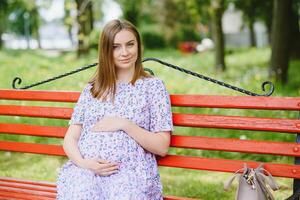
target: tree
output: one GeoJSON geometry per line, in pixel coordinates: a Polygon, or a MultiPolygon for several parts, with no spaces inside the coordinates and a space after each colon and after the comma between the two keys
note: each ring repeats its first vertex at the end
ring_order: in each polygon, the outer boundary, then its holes
{"type": "Polygon", "coordinates": [[[129,21],[136,26],[139,26],[141,14],[142,6],[143,1],[141,0],[117,0],[117,1],[121,7],[122,11],[123,11],[123,15],[124,19],[128,20],[129,21]]]}
{"type": "Polygon", "coordinates": [[[288,80],[287,76],[289,61],[289,43],[286,39],[290,37],[290,14],[292,11],[292,0],[274,0],[273,14],[272,35],[272,51],[269,71],[271,76],[275,75],[276,80],[281,81],[284,85],[288,80]]]}
{"type": "Polygon", "coordinates": [[[72,28],[75,23],[75,21],[71,15],[71,11],[74,9],[76,9],[76,3],[71,0],[65,0],[64,3],[64,10],[65,12],[63,20],[64,21],[64,25],[66,26],[68,34],[68,37],[72,45],[75,43],[72,36],[72,28]]]}
{"type": "Polygon", "coordinates": [[[10,13],[8,19],[9,22],[7,26],[7,29],[12,32],[16,34],[21,36],[25,36],[25,37],[27,41],[27,48],[30,48],[30,38],[32,37],[36,38],[38,42],[38,46],[41,47],[39,31],[40,23],[41,20],[38,11],[38,6],[35,1],[13,0],[8,4],[8,9],[10,13]]]}
{"type": "Polygon", "coordinates": [[[215,43],[215,66],[217,71],[225,71],[226,68],[225,63],[225,51],[224,38],[222,24],[222,18],[224,10],[224,0],[212,0],[211,3],[210,15],[212,24],[212,31],[213,39],[215,43]]]}
{"type": "Polygon", "coordinates": [[[89,35],[93,29],[93,24],[94,20],[93,15],[93,2],[89,0],[76,0],[77,16],[78,30],[77,34],[78,42],[77,55],[80,56],[89,52],[89,35]]]}
{"type": "Polygon", "coordinates": [[[254,24],[256,17],[256,11],[255,9],[257,6],[261,1],[257,0],[249,0],[239,1],[237,0],[235,3],[236,7],[242,11],[243,13],[243,18],[244,22],[248,25],[250,37],[250,43],[251,47],[256,47],[256,38],[254,28],[254,24]]]}
{"type": "Polygon", "coordinates": [[[8,2],[6,1],[0,1],[0,20],[1,18],[0,25],[0,49],[2,49],[3,45],[2,36],[5,31],[6,31],[7,27],[7,23],[6,23],[8,19],[8,2]]]}
{"type": "Polygon", "coordinates": [[[267,28],[269,37],[270,37],[271,29],[272,11],[271,13],[272,7],[272,1],[251,0],[245,0],[241,1],[239,0],[235,0],[234,3],[237,8],[238,9],[242,11],[243,15],[243,19],[244,21],[247,25],[249,29],[249,32],[250,44],[252,47],[256,47],[256,38],[254,29],[254,25],[255,21],[260,20],[262,20],[265,24],[267,28]]]}
{"type": "Polygon", "coordinates": [[[164,0],[160,2],[159,7],[161,15],[158,15],[157,18],[161,25],[161,30],[163,27],[165,40],[167,41],[170,46],[177,46],[177,43],[183,41],[200,41],[200,35],[197,29],[197,25],[199,24],[199,20],[198,5],[196,0],[191,0],[187,1],[183,0],[164,0]]]}
{"type": "Polygon", "coordinates": [[[290,12],[291,22],[291,37],[289,37],[289,43],[291,47],[290,52],[290,58],[299,59],[300,59],[300,23],[299,25],[300,17],[300,2],[296,0],[293,0],[292,3],[292,11],[290,12]]]}
{"type": "Polygon", "coordinates": [[[263,21],[267,29],[268,36],[268,40],[270,44],[271,42],[271,36],[272,28],[273,10],[273,1],[269,0],[270,1],[260,1],[260,2],[255,9],[256,13],[256,15],[255,13],[257,19],[263,21]]]}

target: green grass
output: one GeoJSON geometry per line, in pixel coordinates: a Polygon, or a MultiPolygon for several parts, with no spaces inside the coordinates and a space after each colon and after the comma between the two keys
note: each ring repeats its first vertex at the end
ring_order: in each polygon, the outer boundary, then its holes
{"type": "MultiPolygon", "coordinates": [[[[164,50],[146,51],[144,57],[155,57],[182,67],[254,92],[261,93],[261,83],[268,79],[268,65],[270,54],[270,48],[260,49],[235,49],[228,51],[226,58],[227,68],[225,73],[216,73],[213,66],[213,52],[208,52],[197,54],[181,54],[180,52],[168,49],[164,50]]],[[[75,53],[48,53],[44,51],[19,51],[5,50],[0,52],[0,88],[11,88],[11,83],[14,77],[19,76],[23,81],[22,86],[37,82],[72,70],[91,63],[97,62],[97,52],[93,51],[86,57],[77,60],[75,53]]],[[[173,195],[195,197],[206,199],[234,199],[234,188],[229,192],[224,192],[221,185],[231,174],[225,173],[165,168],[161,167],[161,175],[164,187],[164,193],[173,195]]],[[[37,180],[55,181],[60,166],[65,162],[65,158],[57,157],[4,152],[0,152],[0,176],[16,177],[37,180]]],[[[200,79],[179,72],[151,61],[143,65],[153,70],[156,76],[162,79],[171,94],[201,94],[242,95],[242,94],[200,79]]],[[[187,135],[202,135],[214,137],[225,137],[234,138],[245,137],[249,139],[280,141],[295,141],[294,135],[290,134],[209,129],[176,127],[175,133],[187,135]]],[[[177,149],[171,148],[170,153],[185,154],[207,157],[217,157],[221,158],[279,162],[284,163],[293,163],[293,158],[275,156],[211,151],[199,151],[184,149],[177,149]]],[[[189,113],[206,113],[249,116],[297,118],[298,112],[271,111],[228,110],[224,109],[206,109],[174,108],[174,111],[189,113]]],[[[80,91],[95,71],[95,67],[84,72],[33,88],[39,90],[71,90],[80,91]]],[[[283,86],[275,82],[275,91],[273,96],[300,96],[300,61],[291,61],[289,75],[289,83],[283,86]]],[[[34,119],[23,117],[0,117],[0,122],[11,121],[18,123],[28,123],[67,126],[67,120],[34,119]]],[[[47,139],[39,137],[15,136],[1,134],[0,139],[44,143],[53,143],[60,144],[62,140],[52,139],[47,139]]],[[[291,192],[292,180],[276,178],[282,187],[280,191],[275,193],[276,199],[285,199],[291,192]]],[[[46,105],[65,106],[66,104],[50,103],[46,105]]],[[[29,105],[39,105],[35,102],[25,102],[29,105]]],[[[16,100],[14,104],[20,104],[16,100]]],[[[74,104],[67,104],[69,107],[74,104]]]]}

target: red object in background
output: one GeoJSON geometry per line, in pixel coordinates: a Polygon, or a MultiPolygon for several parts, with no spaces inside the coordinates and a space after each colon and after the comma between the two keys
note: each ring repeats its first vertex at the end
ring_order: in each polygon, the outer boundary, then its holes
{"type": "Polygon", "coordinates": [[[192,42],[192,41],[190,42],[183,42],[179,43],[179,50],[183,53],[191,53],[196,52],[196,48],[198,44],[197,42],[192,42]]]}

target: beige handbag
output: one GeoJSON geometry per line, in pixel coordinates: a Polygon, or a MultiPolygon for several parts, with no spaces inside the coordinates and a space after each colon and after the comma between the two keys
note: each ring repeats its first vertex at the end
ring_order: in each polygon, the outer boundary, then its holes
{"type": "Polygon", "coordinates": [[[262,164],[258,167],[256,169],[250,168],[245,164],[244,163],[244,168],[237,171],[234,174],[224,185],[224,190],[227,191],[230,187],[235,178],[238,177],[239,181],[236,196],[236,200],[274,200],[274,197],[267,186],[268,184],[273,191],[280,189],[276,182],[268,171],[263,168],[262,164]],[[240,175],[239,172],[244,172],[240,175]]]}

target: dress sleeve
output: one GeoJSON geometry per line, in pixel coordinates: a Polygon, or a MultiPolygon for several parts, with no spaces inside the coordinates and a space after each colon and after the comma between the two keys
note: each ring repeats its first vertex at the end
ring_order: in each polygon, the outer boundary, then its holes
{"type": "Polygon", "coordinates": [[[88,97],[89,99],[90,91],[90,85],[89,85],[87,86],[86,86],[80,95],[80,96],[76,104],[75,105],[72,115],[72,116],[69,122],[69,125],[79,124],[83,124],[84,120],[84,114],[86,110],[88,102],[89,102],[88,97]]]}
{"type": "Polygon", "coordinates": [[[150,96],[149,98],[150,100],[150,130],[148,131],[154,132],[169,131],[173,131],[172,113],[171,110],[170,98],[169,94],[166,89],[164,84],[163,81],[159,80],[160,79],[155,79],[150,88],[151,88],[149,92],[150,96]]]}

